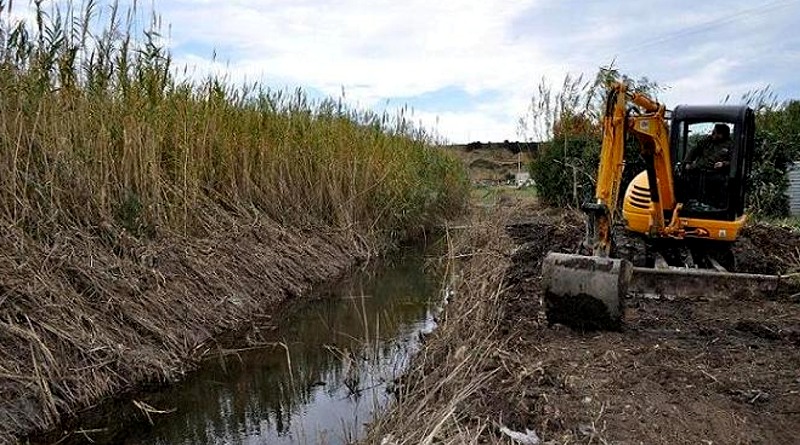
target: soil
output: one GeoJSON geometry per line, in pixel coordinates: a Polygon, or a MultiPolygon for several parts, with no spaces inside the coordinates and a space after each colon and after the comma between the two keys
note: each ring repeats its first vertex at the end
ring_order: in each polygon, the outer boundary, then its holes
{"type": "MultiPolygon", "coordinates": [[[[503,416],[518,429],[535,427],[541,437],[626,444],[735,443],[792,444],[800,440],[800,304],[787,296],[775,295],[749,300],[630,299],[625,304],[625,322],[620,332],[577,332],[559,325],[550,326],[544,321],[540,303],[530,296],[540,294],[537,272],[547,251],[570,251],[581,238],[581,230],[564,226],[562,219],[545,218],[509,227],[509,233],[519,245],[507,274],[509,286],[503,323],[512,339],[509,347],[519,353],[518,369],[533,369],[529,376],[514,387],[503,388],[516,409],[503,416]]],[[[800,247],[800,235],[791,229],[760,224],[748,228],[734,250],[739,271],[755,273],[786,273],[797,264],[794,258],[800,247]]]]}
{"type": "MultiPolygon", "coordinates": [[[[782,293],[749,299],[663,298],[630,297],[624,304],[624,322],[618,330],[580,331],[547,322],[542,305],[540,265],[548,251],[574,253],[583,235],[583,221],[579,213],[548,209],[528,210],[505,221],[505,231],[470,239],[473,254],[462,265],[461,300],[483,303],[450,303],[444,325],[430,338],[408,378],[408,388],[391,411],[375,425],[368,440],[372,443],[415,443],[428,436],[441,443],[510,443],[505,428],[519,432],[534,431],[543,444],[800,444],[800,301],[795,294],[782,293]],[[465,343],[465,333],[486,332],[480,343],[465,343]],[[498,272],[487,271],[486,264],[493,258],[498,272]],[[484,350],[492,351],[465,357],[463,352],[484,350]],[[474,370],[470,375],[459,370],[467,367],[474,370]]],[[[748,227],[733,248],[739,272],[785,274],[797,271],[800,233],[792,228],[758,224],[748,227]]]]}

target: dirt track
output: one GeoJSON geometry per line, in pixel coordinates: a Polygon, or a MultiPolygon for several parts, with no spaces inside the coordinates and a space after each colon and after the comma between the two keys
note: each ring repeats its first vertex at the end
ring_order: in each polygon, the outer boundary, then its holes
{"type": "MultiPolygon", "coordinates": [[[[416,443],[428,436],[445,443],[511,443],[501,430],[505,427],[515,431],[534,430],[544,444],[580,443],[655,444],[800,444],[800,303],[795,296],[772,296],[758,300],[634,299],[626,302],[625,324],[620,332],[576,332],[563,326],[547,324],[541,305],[540,263],[548,251],[572,252],[582,236],[581,216],[553,210],[534,210],[503,224],[496,220],[474,227],[459,255],[470,257],[461,266],[462,281],[457,285],[457,300],[448,307],[446,321],[432,337],[408,377],[400,403],[377,424],[370,439],[373,443],[416,443]]],[[[800,233],[778,227],[752,226],[735,249],[741,271],[776,273],[796,267],[800,233]]]]}

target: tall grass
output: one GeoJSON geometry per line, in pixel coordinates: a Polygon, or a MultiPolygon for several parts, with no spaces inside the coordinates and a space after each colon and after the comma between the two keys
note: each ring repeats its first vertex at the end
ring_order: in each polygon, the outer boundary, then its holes
{"type": "Polygon", "coordinates": [[[24,228],[29,234],[44,238],[55,227],[112,225],[139,236],[152,236],[162,229],[201,233],[223,214],[264,215],[286,224],[305,226],[323,225],[396,232],[424,225],[460,206],[466,196],[465,177],[458,164],[431,147],[432,138],[413,126],[403,114],[387,115],[350,109],[339,100],[311,100],[301,91],[274,91],[256,84],[238,85],[218,76],[199,81],[182,79],[163,40],[159,18],[154,14],[145,30],[135,33],[139,11],[90,1],[77,9],[72,3],[50,9],[37,0],[33,22],[13,22],[9,3],[0,3],[0,218],[24,228]]]}
{"type": "MultiPolygon", "coordinates": [[[[566,75],[560,89],[554,89],[544,78],[532,98],[528,111],[519,121],[518,131],[528,139],[537,138],[541,142],[538,157],[528,166],[535,184],[542,203],[557,207],[579,207],[588,200],[593,199],[600,150],[602,143],[602,118],[605,111],[605,98],[608,86],[615,82],[624,82],[630,91],[640,92],[655,98],[662,89],[658,84],[645,77],[633,79],[621,73],[612,66],[600,68],[592,80],[585,80],[584,76],[566,75]]],[[[638,143],[632,140],[625,143],[625,168],[622,181],[623,191],[632,178],[645,168],[638,143]]]]}

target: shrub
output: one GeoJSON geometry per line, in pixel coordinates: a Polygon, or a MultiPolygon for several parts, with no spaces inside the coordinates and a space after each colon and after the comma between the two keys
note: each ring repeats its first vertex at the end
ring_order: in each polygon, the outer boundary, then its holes
{"type": "MultiPolygon", "coordinates": [[[[534,134],[543,140],[538,154],[528,167],[535,182],[540,199],[548,205],[578,207],[588,200],[593,199],[596,173],[598,168],[600,147],[602,143],[601,122],[604,105],[604,87],[609,81],[621,80],[627,82],[632,90],[651,94],[658,91],[658,86],[645,78],[634,80],[621,75],[614,69],[601,68],[592,82],[584,81],[582,76],[574,78],[567,75],[559,91],[555,92],[543,81],[532,101],[527,115],[520,120],[520,132],[534,134]]],[[[644,169],[644,163],[640,155],[637,143],[631,138],[626,144],[625,151],[626,168],[623,174],[622,187],[623,192],[632,178],[644,169]]]]}
{"type": "Polygon", "coordinates": [[[600,146],[598,138],[585,135],[581,136],[569,137],[562,135],[542,145],[536,158],[529,166],[531,177],[535,182],[539,198],[547,205],[563,207],[578,206],[593,195],[595,177],[600,146]]]}
{"type": "Polygon", "coordinates": [[[773,101],[765,104],[762,99],[750,104],[757,108],[755,146],[748,198],[749,211],[757,215],[769,217],[783,217],[789,214],[788,185],[787,170],[793,161],[800,160],[800,101],[795,100],[777,104],[773,101]]]}

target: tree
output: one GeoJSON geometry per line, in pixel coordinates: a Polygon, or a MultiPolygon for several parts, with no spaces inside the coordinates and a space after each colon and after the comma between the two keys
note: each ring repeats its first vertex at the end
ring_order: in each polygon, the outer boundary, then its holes
{"type": "MultiPolygon", "coordinates": [[[[619,81],[627,83],[630,90],[645,93],[652,96],[659,91],[658,85],[646,78],[635,80],[622,75],[613,67],[600,69],[592,81],[585,81],[582,75],[577,77],[566,76],[559,91],[555,91],[543,78],[536,93],[532,98],[527,114],[519,120],[519,131],[522,138],[541,140],[539,155],[532,161],[529,168],[540,198],[546,204],[556,206],[579,206],[593,195],[602,137],[602,120],[606,87],[610,82],[619,81]]],[[[623,176],[623,189],[636,173],[644,169],[644,163],[634,142],[626,144],[626,164],[633,168],[627,168],[623,176]]]]}

